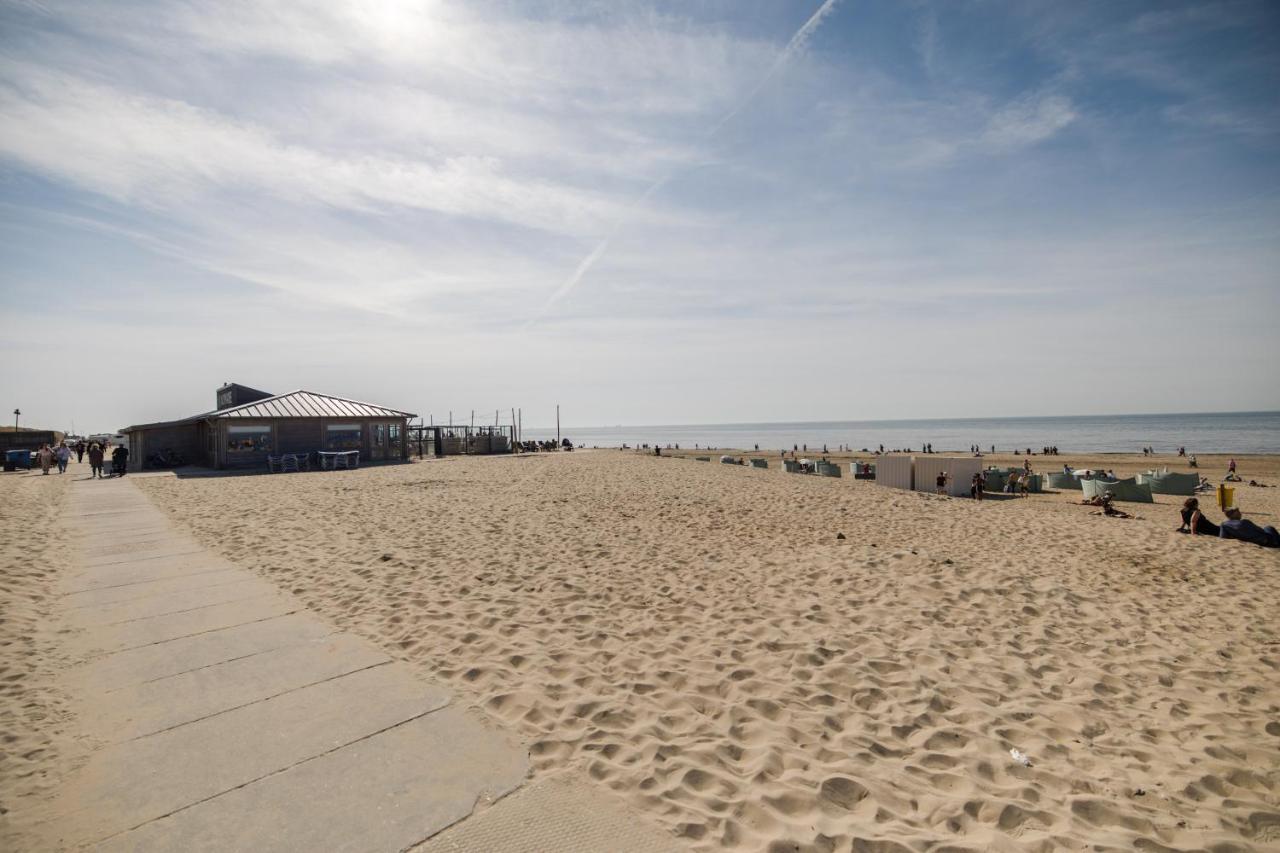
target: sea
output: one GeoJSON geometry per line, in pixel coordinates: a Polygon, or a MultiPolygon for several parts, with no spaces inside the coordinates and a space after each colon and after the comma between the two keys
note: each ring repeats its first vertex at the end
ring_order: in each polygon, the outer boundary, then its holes
{"type": "MultiPolygon", "coordinates": [[[[1162,454],[1175,453],[1182,446],[1190,453],[1280,453],[1280,412],[1251,412],[949,419],[931,419],[627,426],[563,427],[560,434],[579,446],[609,448],[649,445],[707,448],[780,450],[806,446],[810,452],[844,446],[853,450],[919,450],[928,442],[937,451],[966,451],[975,444],[987,453],[993,445],[1000,452],[1057,446],[1060,453],[1137,453],[1147,446],[1162,454]]],[[[556,429],[525,429],[524,439],[543,440],[556,437],[556,429]]]]}

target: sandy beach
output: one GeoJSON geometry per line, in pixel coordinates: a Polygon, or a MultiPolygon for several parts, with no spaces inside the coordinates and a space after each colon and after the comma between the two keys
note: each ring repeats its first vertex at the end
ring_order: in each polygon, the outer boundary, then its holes
{"type": "MultiPolygon", "coordinates": [[[[500,722],[529,745],[534,776],[570,768],[670,828],[673,848],[763,850],[1275,849],[1280,830],[1280,554],[1242,543],[1177,535],[1176,498],[1136,506],[1138,520],[1104,519],[1060,493],[983,503],[888,490],[872,484],[613,451],[452,459],[345,472],[216,478],[137,477],[143,492],[204,544],[268,578],[335,625],[362,635],[500,722]]],[[[60,731],[56,653],[24,625],[49,606],[42,593],[59,564],[57,540],[8,535],[5,583],[22,601],[4,621],[5,723],[5,803],[35,795],[60,764],[47,745],[60,731]]],[[[12,533],[55,516],[63,482],[23,476],[3,478],[12,533]]],[[[1262,524],[1280,518],[1280,489],[1243,487],[1237,501],[1262,524]]],[[[1071,459],[1124,472],[1150,467],[1150,459],[1118,457],[1071,459]]],[[[1242,457],[1242,473],[1274,483],[1280,461],[1242,457]]]]}
{"type": "Polygon", "coordinates": [[[70,550],[59,514],[72,476],[43,475],[9,474],[0,479],[3,510],[0,514],[0,532],[4,544],[0,556],[0,842],[10,838],[16,824],[54,787],[82,749],[77,742],[72,706],[59,675],[66,667],[57,632],[56,581],[70,564],[70,550]]]}
{"type": "MultiPolygon", "coordinates": [[[[333,475],[140,481],[147,493],[213,548],[275,580],[335,623],[369,637],[466,696],[530,742],[536,773],[572,765],[656,817],[695,849],[1053,849],[1069,847],[1267,849],[1280,840],[1280,660],[1276,553],[1245,544],[1176,535],[1175,499],[1138,507],[1138,521],[1103,520],[1063,496],[983,503],[890,491],[865,483],[603,451],[592,453],[446,460],[333,475]],[[1011,748],[1028,755],[1030,767],[1013,761],[1011,748]]],[[[1239,498],[1259,521],[1275,521],[1280,490],[1257,489],[1239,498]]]]}

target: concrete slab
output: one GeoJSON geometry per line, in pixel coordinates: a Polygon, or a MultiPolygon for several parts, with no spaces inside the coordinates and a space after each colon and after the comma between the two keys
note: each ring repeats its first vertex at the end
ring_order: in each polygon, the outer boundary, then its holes
{"type": "Polygon", "coordinates": [[[287,646],[107,693],[100,697],[93,719],[84,723],[96,736],[113,743],[143,737],[323,681],[389,662],[391,658],[361,639],[347,634],[334,634],[318,640],[287,646]]]}
{"type": "Polygon", "coordinates": [[[527,755],[505,735],[484,726],[456,708],[449,707],[415,719],[381,733],[109,839],[98,848],[105,853],[190,850],[248,851],[400,851],[410,847],[471,814],[478,801],[499,798],[519,785],[527,770],[527,755]]]}
{"type": "Polygon", "coordinates": [[[215,605],[182,613],[149,618],[116,625],[104,626],[72,635],[67,643],[73,654],[83,658],[164,642],[284,615],[299,610],[301,606],[291,597],[277,595],[240,602],[215,605]]]}
{"type": "Polygon", "coordinates": [[[551,850],[560,853],[595,853],[600,850],[615,853],[670,853],[688,846],[663,828],[649,821],[608,790],[587,783],[569,771],[537,781],[413,849],[412,853],[544,853],[551,850]]]}
{"type": "Polygon", "coordinates": [[[418,683],[403,663],[368,669],[256,703],[147,738],[107,748],[93,755],[71,785],[61,792],[59,832],[64,844],[92,843],[158,819],[445,706],[450,699],[447,691],[418,683]]]}
{"type": "Polygon", "coordinates": [[[76,525],[71,535],[80,540],[93,539],[105,537],[122,537],[142,534],[173,533],[173,526],[161,516],[157,516],[153,519],[138,520],[138,515],[146,510],[140,508],[134,516],[122,516],[120,520],[116,521],[76,525]]]}
{"type": "Polygon", "coordinates": [[[94,560],[122,554],[145,553],[168,545],[180,537],[170,532],[163,532],[144,536],[133,537],[120,541],[113,541],[106,544],[97,544],[92,538],[86,543],[82,543],[81,550],[87,559],[94,560]]]}
{"type": "Polygon", "coordinates": [[[296,612],[289,615],[258,621],[102,656],[84,663],[72,670],[73,682],[96,703],[98,694],[126,688],[275,649],[321,639],[335,633],[331,626],[306,612],[296,612]]]}
{"type": "Polygon", "coordinates": [[[63,593],[63,607],[74,608],[99,606],[178,591],[199,589],[244,579],[245,571],[229,566],[225,568],[188,575],[183,575],[114,586],[92,588],[63,593]]]}
{"type": "Polygon", "coordinates": [[[180,557],[174,557],[166,560],[146,561],[98,568],[90,572],[68,573],[62,584],[62,593],[67,594],[86,590],[120,586],[225,569],[230,565],[218,557],[202,553],[180,557]]]}
{"type": "Polygon", "coordinates": [[[145,552],[109,555],[95,559],[86,557],[82,563],[86,574],[96,569],[127,564],[136,564],[144,562],[205,553],[205,549],[188,540],[177,540],[165,547],[159,547],[145,552]]]}
{"type": "Polygon", "coordinates": [[[67,613],[67,623],[75,627],[119,624],[138,619],[179,613],[213,605],[229,603],[279,594],[275,586],[254,577],[241,577],[234,582],[217,586],[178,591],[127,600],[112,604],[70,609],[67,613]]]}

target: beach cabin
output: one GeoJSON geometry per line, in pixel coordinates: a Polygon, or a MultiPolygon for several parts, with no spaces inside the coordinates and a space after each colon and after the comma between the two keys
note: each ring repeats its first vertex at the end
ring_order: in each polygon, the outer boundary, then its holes
{"type": "Polygon", "coordinates": [[[150,462],[158,453],[186,463],[219,469],[266,469],[271,455],[358,451],[360,463],[408,460],[409,453],[408,422],[417,415],[399,410],[303,390],[277,395],[230,382],[217,390],[215,410],[174,421],[131,426],[122,431],[128,440],[130,470],[145,470],[154,466],[150,462]]]}
{"type": "Polygon", "coordinates": [[[982,470],[982,460],[974,457],[948,457],[932,455],[927,455],[914,458],[914,490],[935,493],[938,474],[946,473],[948,477],[947,494],[958,497],[969,495],[973,476],[982,470]]]}
{"type": "Polygon", "coordinates": [[[882,486],[911,490],[915,484],[914,475],[913,456],[882,456],[876,460],[876,475],[875,484],[882,486]]]}

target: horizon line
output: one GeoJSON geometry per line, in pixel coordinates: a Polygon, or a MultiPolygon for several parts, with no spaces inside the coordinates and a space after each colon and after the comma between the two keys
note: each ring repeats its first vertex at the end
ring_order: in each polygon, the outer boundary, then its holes
{"type": "MultiPolygon", "coordinates": [[[[797,421],[748,421],[692,423],[608,424],[580,425],[561,425],[562,432],[568,429],[607,429],[630,428],[760,426],[817,425],[856,423],[874,424],[881,423],[895,423],[907,421],[924,422],[1020,420],[1047,420],[1128,417],[1164,417],[1179,416],[1280,414],[1280,409],[1209,411],[1185,412],[1151,412],[1105,413],[1066,415],[1010,415],[988,416],[881,418],[853,420],[844,419],[797,421]]],[[[525,429],[543,430],[556,428],[552,426],[532,426],[525,429]]]]}

